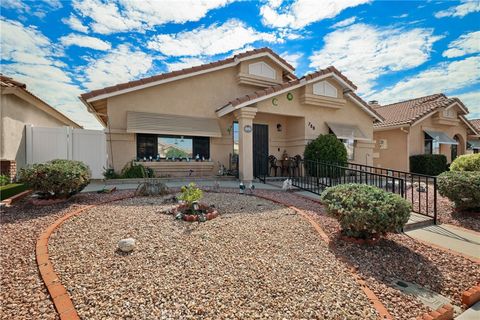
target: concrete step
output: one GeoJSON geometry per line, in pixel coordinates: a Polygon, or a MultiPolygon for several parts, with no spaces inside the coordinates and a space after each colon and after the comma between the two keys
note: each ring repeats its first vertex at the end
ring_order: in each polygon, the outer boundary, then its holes
{"type": "Polygon", "coordinates": [[[480,319],[480,302],[478,302],[472,306],[457,317],[456,316],[455,320],[476,320],[480,319]]]}

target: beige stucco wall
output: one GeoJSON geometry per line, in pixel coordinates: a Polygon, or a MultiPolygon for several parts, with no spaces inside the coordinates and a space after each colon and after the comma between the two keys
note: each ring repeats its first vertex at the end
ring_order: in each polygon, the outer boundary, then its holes
{"type": "Polygon", "coordinates": [[[399,128],[395,129],[382,131],[375,131],[374,134],[375,145],[373,162],[374,166],[404,171],[407,171],[409,167],[408,150],[407,141],[408,143],[408,135],[407,130],[403,131],[399,128]],[[386,140],[386,148],[380,149],[380,140],[386,140]]]}
{"type": "Polygon", "coordinates": [[[26,165],[25,142],[25,125],[30,124],[34,126],[47,127],[61,127],[65,124],[24,100],[12,94],[2,94],[0,110],[1,116],[1,132],[0,149],[1,151],[0,158],[4,160],[16,160],[17,164],[17,170],[26,165]]]}
{"type": "MultiPolygon", "coordinates": [[[[433,115],[418,123],[411,127],[409,144],[410,146],[410,155],[423,154],[424,152],[424,130],[429,130],[440,131],[444,132],[451,138],[458,134],[461,138],[461,143],[458,147],[458,155],[464,154],[466,149],[467,133],[467,126],[462,122],[457,123],[459,124],[453,126],[449,125],[443,125],[435,123],[435,117],[438,115],[433,115]]],[[[451,162],[451,152],[450,145],[440,145],[440,153],[446,155],[448,164],[451,162]]]]}

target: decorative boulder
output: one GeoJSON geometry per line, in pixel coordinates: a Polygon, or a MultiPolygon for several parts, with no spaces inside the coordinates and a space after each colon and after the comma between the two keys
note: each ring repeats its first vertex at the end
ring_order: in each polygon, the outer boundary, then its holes
{"type": "Polygon", "coordinates": [[[118,249],[123,252],[128,253],[134,250],[135,246],[135,239],[133,238],[125,238],[127,239],[123,239],[118,242],[118,249]]]}

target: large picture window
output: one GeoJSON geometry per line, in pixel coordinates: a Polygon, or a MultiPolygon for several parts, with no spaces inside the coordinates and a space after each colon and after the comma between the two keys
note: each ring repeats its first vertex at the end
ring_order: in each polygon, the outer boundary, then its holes
{"type": "Polygon", "coordinates": [[[209,137],[200,137],[184,136],[166,135],[144,134],[137,134],[137,157],[141,159],[151,157],[155,160],[158,156],[161,159],[171,158],[180,159],[178,158],[184,159],[188,158],[191,159],[195,159],[197,155],[201,158],[208,159],[210,158],[210,145],[209,137]]]}

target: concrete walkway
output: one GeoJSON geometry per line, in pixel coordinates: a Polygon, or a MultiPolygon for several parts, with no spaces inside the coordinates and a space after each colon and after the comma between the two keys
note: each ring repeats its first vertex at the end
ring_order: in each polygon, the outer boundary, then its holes
{"type": "Polygon", "coordinates": [[[405,232],[410,237],[431,243],[436,246],[452,250],[477,259],[480,259],[480,233],[453,226],[448,224],[443,224],[439,225],[433,225],[405,232]]]}
{"type": "Polygon", "coordinates": [[[456,320],[476,320],[480,319],[480,302],[478,302],[472,306],[460,315],[459,316],[454,319],[456,320]]]}

